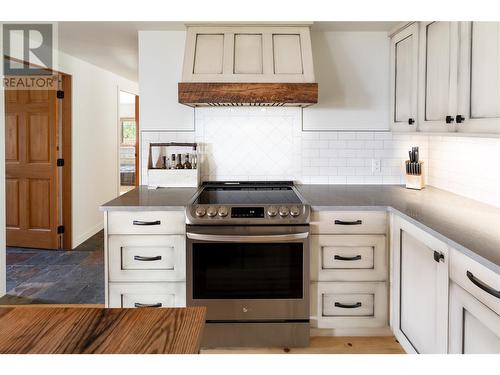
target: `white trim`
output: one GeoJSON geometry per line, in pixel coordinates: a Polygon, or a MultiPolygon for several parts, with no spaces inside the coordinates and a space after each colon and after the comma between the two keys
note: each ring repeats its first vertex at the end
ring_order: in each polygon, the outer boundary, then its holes
{"type": "Polygon", "coordinates": [[[74,249],[82,243],[100,231],[104,229],[104,224],[101,222],[94,227],[88,230],[87,231],[76,238],[74,236],[73,241],[72,248],[74,249]]]}

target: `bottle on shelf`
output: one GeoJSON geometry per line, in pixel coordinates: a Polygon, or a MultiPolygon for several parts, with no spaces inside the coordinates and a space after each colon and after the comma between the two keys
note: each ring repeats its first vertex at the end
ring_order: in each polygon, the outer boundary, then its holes
{"type": "Polygon", "coordinates": [[[190,161],[189,160],[189,154],[186,154],[185,156],[185,160],[183,164],[183,168],[186,169],[192,169],[192,165],[190,161]]]}
{"type": "Polygon", "coordinates": [[[192,167],[193,169],[197,169],[197,155],[198,154],[194,153],[192,154],[191,155],[192,167]]]}
{"type": "Polygon", "coordinates": [[[182,169],[184,168],[181,161],[181,154],[177,154],[177,162],[175,166],[175,169],[182,169]]]}
{"type": "Polygon", "coordinates": [[[169,164],[169,169],[175,169],[176,167],[176,156],[175,154],[171,154],[170,165],[169,164]]]}
{"type": "Polygon", "coordinates": [[[166,156],[162,156],[163,163],[162,167],[164,168],[162,169],[168,169],[169,167],[168,162],[168,158],[166,156]]]}

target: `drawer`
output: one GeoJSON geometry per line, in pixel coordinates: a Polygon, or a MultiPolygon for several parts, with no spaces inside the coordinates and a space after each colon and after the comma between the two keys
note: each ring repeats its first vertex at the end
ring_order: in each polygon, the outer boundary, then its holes
{"type": "Polygon", "coordinates": [[[107,213],[107,234],[185,234],[185,215],[184,211],[112,211],[107,213]]]}
{"type": "Polygon", "coordinates": [[[388,270],[388,261],[386,241],[386,235],[312,235],[310,240],[311,256],[311,280],[316,281],[383,281],[387,280],[388,270]]]}
{"type": "Polygon", "coordinates": [[[322,294],[323,301],[322,302],[322,316],[326,317],[331,316],[374,316],[374,294],[368,294],[330,293],[322,294]]]}
{"type": "Polygon", "coordinates": [[[313,211],[311,215],[311,233],[316,234],[386,234],[388,229],[387,212],[383,211],[313,211]]]}
{"type": "Polygon", "coordinates": [[[387,282],[318,282],[312,284],[311,294],[315,294],[313,299],[317,304],[316,308],[312,309],[313,313],[317,315],[317,328],[368,328],[385,327],[388,323],[388,305],[387,282]]]}
{"type": "Polygon", "coordinates": [[[450,278],[459,285],[488,307],[500,315],[500,298],[496,297],[483,289],[500,292],[500,275],[490,270],[464,254],[454,249],[451,249],[450,256],[451,265],[450,270],[450,278]]]}
{"type": "Polygon", "coordinates": [[[112,282],[131,282],[136,281],[141,282],[158,281],[181,281],[185,280],[186,257],[185,250],[185,239],[183,235],[110,235],[108,238],[108,258],[109,280],[112,282]]]}
{"type": "Polygon", "coordinates": [[[113,308],[157,307],[186,307],[186,284],[183,282],[176,282],[174,283],[109,283],[109,302],[108,307],[113,308]]]}

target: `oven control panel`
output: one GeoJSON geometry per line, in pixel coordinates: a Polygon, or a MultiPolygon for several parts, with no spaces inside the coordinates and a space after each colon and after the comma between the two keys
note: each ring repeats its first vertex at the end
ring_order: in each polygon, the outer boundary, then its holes
{"type": "Polygon", "coordinates": [[[243,223],[241,222],[249,223],[255,221],[255,224],[265,221],[267,223],[296,223],[300,221],[308,222],[309,216],[309,207],[306,205],[281,205],[259,206],[231,206],[223,205],[219,206],[213,205],[195,205],[188,208],[188,222],[196,221],[200,223],[214,221],[221,223],[243,223]],[[189,220],[191,216],[193,219],[189,220]]]}

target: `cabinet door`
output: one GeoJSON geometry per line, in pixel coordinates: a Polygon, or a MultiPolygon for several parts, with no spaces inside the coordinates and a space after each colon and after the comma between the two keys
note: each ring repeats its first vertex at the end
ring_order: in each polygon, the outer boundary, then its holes
{"type": "Polygon", "coordinates": [[[463,117],[462,123],[457,125],[457,130],[463,132],[479,132],[500,133],[500,22],[461,22],[460,27],[460,53],[459,86],[459,100],[458,115],[463,117]]]}
{"type": "Polygon", "coordinates": [[[418,23],[414,23],[392,37],[391,42],[391,123],[392,131],[416,131],[417,127],[417,96],[418,54],[418,23]]]}
{"type": "Polygon", "coordinates": [[[500,354],[500,316],[491,310],[455,283],[451,283],[450,290],[450,316],[449,349],[449,353],[474,354],[500,354]]]}
{"type": "Polygon", "coordinates": [[[394,333],[406,351],[412,353],[447,353],[448,305],[448,251],[445,244],[408,222],[396,216],[392,230],[393,256],[393,276],[392,295],[393,317],[392,326],[394,333]]]}
{"type": "Polygon", "coordinates": [[[449,131],[455,131],[455,121],[457,102],[457,80],[458,58],[458,22],[423,22],[420,26],[420,36],[419,41],[420,45],[419,84],[419,130],[444,132],[449,131]]]}

